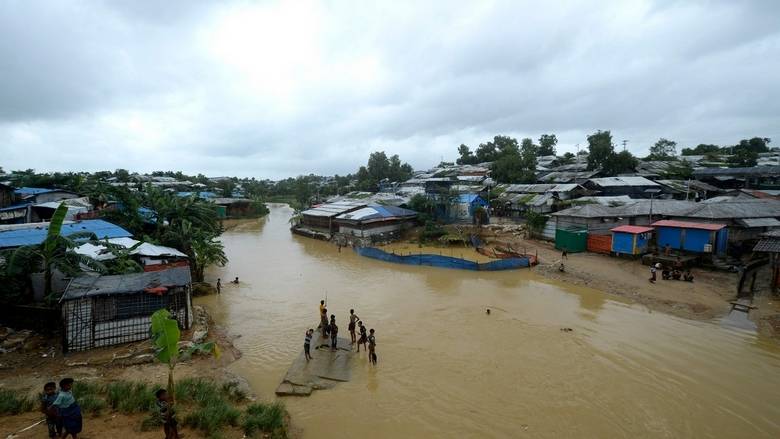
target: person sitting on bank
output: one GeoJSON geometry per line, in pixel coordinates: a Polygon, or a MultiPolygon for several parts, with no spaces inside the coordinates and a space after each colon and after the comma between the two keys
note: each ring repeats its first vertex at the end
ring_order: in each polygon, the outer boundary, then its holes
{"type": "Polygon", "coordinates": [[[693,282],[694,278],[693,274],[691,273],[690,269],[688,269],[684,272],[683,277],[684,281],[693,282]]]}
{"type": "Polygon", "coordinates": [[[669,268],[665,266],[663,266],[662,271],[662,279],[664,280],[668,280],[671,278],[671,274],[669,268]]]}
{"type": "Polygon", "coordinates": [[[674,269],[672,273],[672,279],[677,280],[681,280],[682,274],[682,272],[677,269],[674,269]]]}
{"type": "Polygon", "coordinates": [[[230,282],[234,284],[239,284],[239,277],[234,277],[236,278],[232,281],[230,282]]]}

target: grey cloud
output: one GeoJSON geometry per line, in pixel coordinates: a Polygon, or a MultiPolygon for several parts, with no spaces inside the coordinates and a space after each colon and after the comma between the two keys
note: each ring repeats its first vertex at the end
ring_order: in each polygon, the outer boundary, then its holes
{"type": "Polygon", "coordinates": [[[571,150],[595,129],[612,129],[617,139],[628,138],[632,152],[642,154],[659,137],[671,137],[686,146],[701,142],[727,144],[752,135],[778,137],[776,122],[780,117],[780,92],[775,75],[780,69],[780,5],[776,2],[660,1],[568,2],[551,6],[532,2],[321,3],[101,2],[5,2],[0,5],[0,163],[4,168],[73,169],[129,168],[144,171],[167,168],[210,174],[232,174],[275,178],[305,173],[348,173],[364,162],[372,150],[385,149],[423,168],[453,157],[459,143],[477,144],[499,133],[537,138],[542,131],[559,133],[561,151],[571,150]]]}

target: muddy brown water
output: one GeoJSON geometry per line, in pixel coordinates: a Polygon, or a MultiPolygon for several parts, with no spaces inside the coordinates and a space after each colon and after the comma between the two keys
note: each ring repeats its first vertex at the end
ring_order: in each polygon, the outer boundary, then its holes
{"type": "Polygon", "coordinates": [[[223,278],[223,294],[196,300],[207,306],[218,322],[240,336],[235,342],[245,355],[230,368],[247,378],[262,399],[274,399],[273,391],[302,347],[305,329],[316,323],[318,302],[327,295],[329,308],[345,331],[350,307],[377,333],[378,368],[370,368],[364,353],[354,362],[352,380],[306,398],[282,398],[304,437],[373,438],[461,437],[608,438],[655,437],[780,438],[780,347],[777,342],[744,330],[709,322],[689,321],[647,309],[594,290],[546,281],[527,270],[487,273],[396,265],[365,258],[323,242],[291,235],[288,220],[292,212],[287,206],[274,205],[266,219],[241,223],[222,235],[230,264],[210,271],[210,278],[223,278]],[[226,283],[237,275],[242,281],[238,286],[226,283]]]}

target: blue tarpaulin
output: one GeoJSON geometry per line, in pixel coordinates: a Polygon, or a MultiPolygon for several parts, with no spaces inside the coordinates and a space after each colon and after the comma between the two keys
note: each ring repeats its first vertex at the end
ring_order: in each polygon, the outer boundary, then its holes
{"type": "MultiPolygon", "coordinates": [[[[84,220],[67,224],[63,224],[61,231],[61,236],[67,236],[75,233],[86,232],[93,233],[98,239],[126,237],[132,237],[131,233],[118,226],[103,220],[96,219],[94,220],[84,220]]],[[[44,241],[48,232],[48,223],[42,223],[38,225],[33,224],[28,228],[24,228],[0,231],[0,248],[17,247],[27,245],[37,245],[44,241]]]]}
{"type": "Polygon", "coordinates": [[[376,248],[370,247],[355,248],[355,250],[359,255],[389,262],[411,265],[422,265],[446,268],[451,268],[482,271],[493,271],[524,268],[530,267],[530,260],[527,258],[510,258],[497,260],[486,263],[479,263],[463,259],[445,256],[429,254],[409,255],[405,256],[388,253],[376,248]]]}

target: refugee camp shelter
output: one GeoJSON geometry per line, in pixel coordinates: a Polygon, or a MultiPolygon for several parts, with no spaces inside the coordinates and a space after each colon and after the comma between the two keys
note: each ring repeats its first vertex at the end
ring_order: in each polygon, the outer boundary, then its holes
{"type": "Polygon", "coordinates": [[[13,188],[7,185],[0,183],[0,208],[8,207],[14,204],[16,200],[15,192],[13,188]]]}
{"type": "Polygon", "coordinates": [[[15,194],[21,198],[24,201],[29,203],[38,204],[79,197],[79,195],[73,192],[67,190],[52,188],[21,187],[15,190],[15,194]]]}
{"type": "Polygon", "coordinates": [[[774,231],[766,232],[761,235],[761,240],[753,247],[753,252],[764,253],[768,255],[770,260],[771,280],[770,284],[773,292],[775,295],[780,287],[780,230],[776,230],[774,231]]]}
{"type": "Polygon", "coordinates": [[[327,203],[315,206],[302,212],[300,225],[304,227],[319,230],[324,230],[333,233],[336,229],[334,222],[335,217],[341,214],[351,212],[357,210],[366,206],[366,203],[354,201],[340,201],[332,203],[327,203]]]}
{"type": "Polygon", "coordinates": [[[649,243],[653,229],[652,227],[640,226],[624,225],[611,229],[612,235],[612,244],[611,251],[616,254],[640,255],[647,252],[649,243]]]}
{"type": "Polygon", "coordinates": [[[417,212],[398,207],[373,204],[357,210],[337,215],[334,222],[338,227],[339,233],[362,237],[367,237],[376,235],[397,233],[406,228],[413,226],[417,216],[417,212]]]}
{"type": "Polygon", "coordinates": [[[190,271],[188,267],[177,267],[162,271],[106,276],[85,275],[72,279],[60,300],[64,332],[63,337],[63,350],[67,352],[88,350],[94,348],[148,339],[150,335],[151,315],[156,311],[164,308],[169,310],[179,323],[180,328],[187,329],[191,326],[192,316],[190,271]]]}
{"type": "MultiPolygon", "coordinates": [[[[46,238],[48,231],[49,223],[27,223],[29,224],[9,225],[0,226],[0,249],[18,247],[28,245],[36,245],[42,243],[46,238]]],[[[116,238],[125,237],[130,237],[133,235],[123,228],[103,220],[95,219],[97,220],[85,220],[72,222],[68,222],[62,225],[60,235],[67,236],[77,233],[86,232],[91,233],[98,239],[116,238]]]]}
{"type": "Polygon", "coordinates": [[[465,220],[472,221],[478,208],[482,207],[486,213],[489,205],[487,201],[477,194],[473,193],[468,194],[459,194],[452,206],[452,210],[450,216],[452,219],[459,220],[465,220]]]}
{"type": "MultiPolygon", "coordinates": [[[[188,256],[182,252],[174,248],[139,241],[131,238],[124,237],[122,238],[113,238],[105,240],[106,243],[122,247],[128,250],[129,255],[135,259],[139,264],[143,266],[144,271],[158,271],[173,266],[189,266],[188,256]]],[[[76,247],[73,251],[99,261],[115,260],[116,255],[109,250],[106,244],[88,242],[76,247]]]]}
{"type": "Polygon", "coordinates": [[[652,189],[661,189],[662,186],[646,178],[638,176],[627,176],[623,177],[613,177],[591,178],[582,185],[587,189],[599,192],[600,195],[613,196],[627,195],[633,198],[651,198],[645,190],[652,189]]]}
{"type": "Polygon", "coordinates": [[[662,220],[651,224],[656,230],[657,244],[659,248],[664,248],[668,244],[671,249],[682,250],[701,253],[710,253],[723,254],[726,252],[728,240],[728,230],[725,224],[702,223],[672,220],[662,220]]]}

